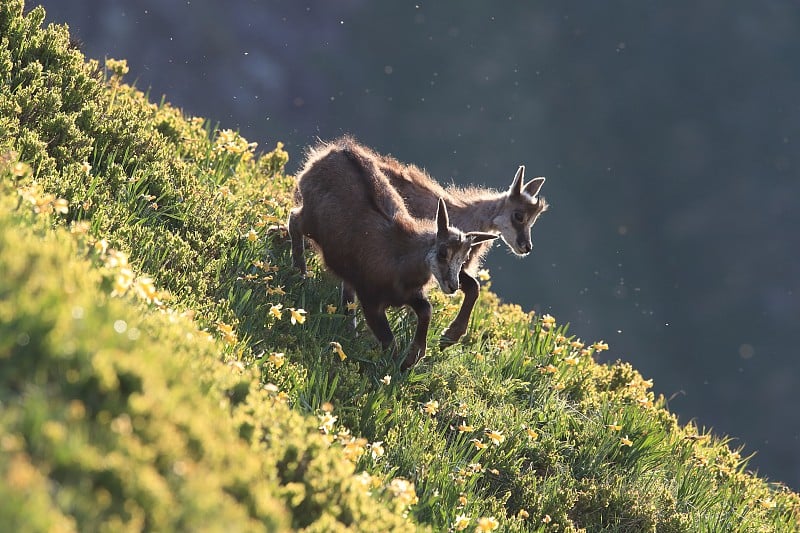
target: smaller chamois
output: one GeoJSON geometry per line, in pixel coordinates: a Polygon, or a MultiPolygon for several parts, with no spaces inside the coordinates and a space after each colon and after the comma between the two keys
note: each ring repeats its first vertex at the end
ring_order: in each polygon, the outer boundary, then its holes
{"type": "Polygon", "coordinates": [[[465,233],[449,225],[446,205],[440,200],[434,220],[418,220],[410,216],[402,200],[379,168],[373,154],[347,137],[333,143],[312,149],[298,180],[295,192],[296,207],[291,211],[288,222],[293,263],[305,276],[304,235],[316,244],[328,268],[353,290],[361,305],[367,324],[384,348],[394,347],[394,337],[384,311],[391,306],[410,306],[417,316],[417,326],[410,350],[400,367],[405,371],[425,355],[427,333],[431,316],[431,306],[423,290],[433,276],[445,294],[451,294],[459,288],[459,273],[473,246],[497,238],[494,234],[478,232],[465,233]]]}
{"type": "MultiPolygon", "coordinates": [[[[370,153],[378,167],[403,200],[410,215],[419,219],[433,219],[438,209],[438,204],[444,199],[453,225],[464,231],[488,232],[499,235],[516,256],[526,256],[532,249],[531,228],[538,218],[548,207],[546,200],[538,194],[545,181],[545,177],[537,177],[525,183],[524,176],[525,166],[519,167],[509,189],[501,192],[477,187],[464,188],[452,187],[444,188],[424,171],[413,165],[404,164],[391,157],[370,153]]],[[[485,241],[482,245],[472,248],[459,276],[460,288],[464,294],[462,305],[456,317],[443,333],[440,342],[441,347],[445,348],[457,342],[466,332],[470,316],[478,297],[480,286],[476,276],[481,261],[492,244],[485,241]]],[[[353,300],[353,290],[344,282],[342,289],[342,298],[345,303],[353,300]]]]}

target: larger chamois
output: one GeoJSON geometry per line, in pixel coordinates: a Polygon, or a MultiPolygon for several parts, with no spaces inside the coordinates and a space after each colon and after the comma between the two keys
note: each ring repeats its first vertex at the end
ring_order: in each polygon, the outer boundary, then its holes
{"type": "MultiPolygon", "coordinates": [[[[526,183],[524,179],[524,166],[519,167],[509,189],[502,192],[476,187],[466,188],[450,187],[444,188],[424,171],[415,166],[401,163],[394,158],[370,152],[370,156],[383,174],[402,198],[408,211],[413,217],[432,220],[436,216],[438,201],[444,200],[453,225],[464,231],[488,232],[498,234],[515,255],[524,256],[532,251],[531,227],[548,207],[546,200],[538,194],[545,181],[545,177],[537,177],[526,183]]],[[[459,274],[460,287],[464,294],[462,305],[456,317],[442,334],[441,344],[443,348],[455,343],[466,333],[470,316],[478,297],[480,287],[476,275],[482,259],[491,247],[491,242],[486,241],[479,246],[473,247],[459,274]]],[[[344,283],[342,293],[344,302],[353,301],[353,290],[344,283]]]]}
{"type": "Polygon", "coordinates": [[[440,201],[432,220],[418,220],[409,215],[401,197],[391,186],[372,153],[346,137],[334,143],[312,149],[298,180],[295,195],[297,206],[291,211],[288,222],[294,265],[305,275],[304,236],[309,238],[317,245],[328,268],[354,292],[361,304],[367,324],[386,349],[395,343],[385,312],[388,306],[410,306],[417,315],[417,326],[411,348],[401,367],[405,369],[413,365],[425,354],[427,333],[431,316],[431,305],[423,293],[432,276],[446,294],[454,293],[459,287],[459,271],[474,246],[496,238],[495,234],[475,232],[465,233],[449,225],[446,204],[440,201]]]}

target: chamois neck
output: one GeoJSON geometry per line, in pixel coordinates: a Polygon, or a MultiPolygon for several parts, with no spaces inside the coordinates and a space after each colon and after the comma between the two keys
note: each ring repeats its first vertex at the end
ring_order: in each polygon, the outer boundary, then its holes
{"type": "Polygon", "coordinates": [[[395,241],[396,247],[395,251],[396,263],[401,271],[401,278],[411,285],[423,285],[431,275],[430,265],[431,253],[435,254],[436,230],[424,227],[395,241]]]}
{"type": "Polygon", "coordinates": [[[464,231],[497,232],[501,230],[494,224],[494,220],[502,210],[506,195],[493,190],[474,188],[463,189],[459,188],[448,188],[449,197],[448,208],[451,224],[464,231]]]}

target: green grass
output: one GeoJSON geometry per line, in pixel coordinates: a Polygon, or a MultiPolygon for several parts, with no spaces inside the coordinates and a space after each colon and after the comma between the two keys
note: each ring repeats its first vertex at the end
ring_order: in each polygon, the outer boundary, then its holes
{"type": "MultiPolygon", "coordinates": [[[[400,373],[361,323],[356,337],[346,327],[335,283],[312,258],[310,278],[302,280],[292,268],[284,223],[290,207],[293,179],[283,172],[289,155],[272,139],[274,150],[260,151],[236,133],[218,129],[124,83],[127,66],[121,61],[86,61],[61,25],[44,26],[41,8],[23,16],[21,0],[0,5],[0,446],[0,522],[17,530],[249,530],[366,531],[476,529],[481,517],[496,521],[499,531],[794,531],[800,529],[800,497],[783,486],[755,476],[729,440],[693,425],[680,425],[640,374],[627,363],[597,364],[593,355],[603,344],[581,343],[566,327],[500,302],[485,285],[464,342],[439,352],[434,337],[454,315],[459,302],[433,290],[434,313],[429,356],[407,373],[400,373]],[[293,325],[291,309],[306,311],[293,325]],[[331,343],[340,343],[346,359],[338,356],[331,343]]],[[[389,317],[403,347],[408,344],[413,320],[400,310],[389,317]]]]}

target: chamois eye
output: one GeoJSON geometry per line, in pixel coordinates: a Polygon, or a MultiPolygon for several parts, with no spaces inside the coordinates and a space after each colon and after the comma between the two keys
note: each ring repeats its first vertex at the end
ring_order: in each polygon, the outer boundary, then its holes
{"type": "Polygon", "coordinates": [[[443,245],[438,248],[437,255],[438,259],[443,261],[447,259],[447,247],[443,245]]]}
{"type": "Polygon", "coordinates": [[[515,211],[513,214],[513,220],[518,223],[522,223],[524,219],[524,217],[523,213],[519,211],[515,211]]]}

